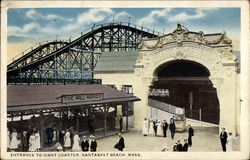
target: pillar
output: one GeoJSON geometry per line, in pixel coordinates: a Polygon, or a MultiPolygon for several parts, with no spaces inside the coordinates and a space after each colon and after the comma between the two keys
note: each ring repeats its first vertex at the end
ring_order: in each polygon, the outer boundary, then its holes
{"type": "Polygon", "coordinates": [[[107,116],[107,107],[108,106],[104,105],[104,137],[106,134],[107,129],[106,131],[107,116]]]}

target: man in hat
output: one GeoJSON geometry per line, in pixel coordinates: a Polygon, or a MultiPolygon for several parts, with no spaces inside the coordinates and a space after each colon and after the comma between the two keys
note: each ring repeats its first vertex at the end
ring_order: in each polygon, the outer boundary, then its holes
{"type": "Polygon", "coordinates": [[[83,139],[81,143],[81,147],[83,152],[87,152],[89,149],[89,143],[86,136],[83,136],[82,139],[83,139]]]}
{"type": "Polygon", "coordinates": [[[180,140],[178,140],[177,143],[177,151],[180,152],[182,151],[182,143],[181,145],[180,140]]]}
{"type": "Polygon", "coordinates": [[[220,134],[220,138],[223,151],[226,152],[226,147],[227,139],[228,135],[227,137],[227,131],[226,133],[225,128],[222,128],[222,130],[220,134]]]}
{"type": "Polygon", "coordinates": [[[188,150],[188,146],[187,139],[184,139],[184,144],[182,148],[182,151],[187,152],[188,150]]]}
{"type": "Polygon", "coordinates": [[[47,137],[48,146],[50,146],[52,144],[52,140],[54,135],[54,131],[51,126],[50,124],[46,131],[47,137]]]}
{"type": "Polygon", "coordinates": [[[168,123],[167,124],[166,120],[164,120],[163,125],[163,136],[166,137],[167,135],[168,123]]]}
{"type": "Polygon", "coordinates": [[[90,145],[90,151],[92,152],[96,152],[97,144],[95,137],[96,136],[90,136],[91,140],[90,145]]]}
{"type": "Polygon", "coordinates": [[[192,136],[194,136],[194,131],[192,127],[190,126],[192,125],[187,125],[189,126],[188,133],[188,144],[191,148],[192,144],[192,136]]]}
{"type": "Polygon", "coordinates": [[[123,151],[124,147],[125,149],[124,139],[121,134],[120,132],[118,135],[119,136],[118,149],[119,151],[123,151]]]}
{"type": "Polygon", "coordinates": [[[24,152],[28,152],[29,146],[29,141],[27,135],[27,131],[23,131],[23,133],[21,137],[22,151],[24,152]]]}

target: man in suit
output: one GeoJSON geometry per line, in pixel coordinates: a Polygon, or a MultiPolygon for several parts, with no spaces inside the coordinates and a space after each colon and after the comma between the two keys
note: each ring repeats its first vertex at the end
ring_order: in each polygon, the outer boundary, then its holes
{"type": "Polygon", "coordinates": [[[187,152],[188,150],[188,146],[187,139],[184,139],[184,144],[182,148],[183,153],[184,152],[187,152]]]}
{"type": "Polygon", "coordinates": [[[168,123],[167,124],[166,120],[164,120],[163,125],[163,134],[165,138],[167,135],[168,123]]]}
{"type": "Polygon", "coordinates": [[[182,151],[182,143],[181,145],[180,140],[178,140],[177,145],[177,151],[180,152],[182,151]]]}
{"type": "Polygon", "coordinates": [[[23,131],[23,133],[21,137],[22,151],[24,152],[28,152],[29,146],[29,141],[27,137],[27,131],[23,131]]]}
{"type": "Polygon", "coordinates": [[[87,152],[89,149],[89,143],[86,136],[81,137],[83,138],[82,142],[81,143],[81,147],[83,152],[87,152]]]}
{"type": "Polygon", "coordinates": [[[96,136],[91,136],[90,150],[92,152],[96,152],[97,144],[95,137],[96,136]]]}
{"type": "Polygon", "coordinates": [[[156,126],[157,120],[156,120],[154,121],[153,122],[153,126],[155,134],[156,137],[157,134],[157,124],[156,126]]]}
{"type": "Polygon", "coordinates": [[[123,130],[123,117],[124,116],[120,115],[119,123],[120,127],[120,132],[124,131],[123,130]]]}
{"type": "Polygon", "coordinates": [[[227,131],[226,133],[225,128],[222,128],[222,130],[220,134],[220,138],[223,151],[226,152],[226,147],[227,139],[228,135],[227,137],[227,131]]]}
{"type": "Polygon", "coordinates": [[[120,132],[118,135],[119,136],[118,149],[119,151],[123,151],[124,147],[125,149],[124,139],[121,134],[120,132]]]}
{"type": "Polygon", "coordinates": [[[170,122],[169,128],[171,133],[171,138],[174,139],[175,132],[176,128],[174,121],[173,117],[172,119],[171,117],[170,122]]]}
{"type": "Polygon", "coordinates": [[[52,141],[54,134],[54,130],[52,128],[50,124],[46,131],[47,137],[48,146],[52,145],[52,141]]]}
{"type": "Polygon", "coordinates": [[[192,136],[194,136],[194,131],[192,127],[190,126],[192,125],[187,125],[189,126],[188,133],[188,144],[191,148],[192,144],[192,136]]]}

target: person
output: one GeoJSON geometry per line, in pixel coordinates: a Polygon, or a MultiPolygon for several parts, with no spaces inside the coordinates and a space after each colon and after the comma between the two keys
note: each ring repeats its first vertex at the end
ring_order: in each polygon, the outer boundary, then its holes
{"type": "Polygon", "coordinates": [[[14,128],[13,131],[10,137],[10,146],[9,147],[11,151],[15,151],[18,147],[17,134],[16,130],[14,128]]]}
{"type": "Polygon", "coordinates": [[[148,119],[146,118],[144,118],[142,132],[143,136],[147,136],[148,134],[148,119]]]}
{"type": "Polygon", "coordinates": [[[47,142],[48,146],[52,145],[53,135],[54,137],[54,131],[51,127],[50,124],[46,131],[47,137],[47,142]]]}
{"type": "Polygon", "coordinates": [[[58,152],[63,152],[63,148],[61,144],[60,143],[56,143],[55,146],[58,152]]]}
{"type": "Polygon", "coordinates": [[[223,151],[226,152],[226,147],[227,139],[228,135],[227,137],[227,131],[226,133],[225,128],[222,128],[222,130],[220,134],[220,138],[223,151]]]}
{"type": "Polygon", "coordinates": [[[166,120],[164,120],[163,125],[163,136],[166,137],[167,137],[167,136],[168,122],[167,124],[166,120]]]}
{"type": "Polygon", "coordinates": [[[182,145],[179,139],[177,142],[177,151],[180,152],[182,151],[182,145]]]}
{"type": "Polygon", "coordinates": [[[120,132],[118,135],[119,136],[118,147],[117,149],[120,151],[124,151],[123,150],[125,147],[124,139],[121,134],[120,132]]]}
{"type": "Polygon", "coordinates": [[[228,134],[227,147],[228,152],[229,151],[233,151],[232,141],[233,139],[232,134],[230,131],[228,134]]]}
{"type": "Polygon", "coordinates": [[[170,122],[169,128],[171,133],[171,138],[174,139],[175,132],[176,128],[175,125],[173,117],[172,119],[171,117],[170,122]]]}
{"type": "Polygon", "coordinates": [[[190,126],[192,125],[187,125],[189,126],[188,133],[188,144],[191,148],[192,144],[192,136],[194,136],[194,131],[192,127],[190,126]]]}
{"type": "Polygon", "coordinates": [[[163,132],[162,125],[161,121],[159,120],[157,124],[157,136],[161,136],[159,137],[163,136],[163,132]]]}
{"type": "Polygon", "coordinates": [[[70,127],[69,131],[70,133],[70,142],[71,140],[70,144],[71,142],[71,148],[74,143],[74,135],[75,135],[73,127],[70,127]]]}
{"type": "Polygon", "coordinates": [[[160,151],[163,152],[167,152],[169,149],[168,150],[167,146],[163,146],[162,150],[160,151]]]}
{"type": "Polygon", "coordinates": [[[72,147],[72,151],[81,151],[81,148],[79,144],[80,140],[80,139],[77,132],[74,134],[74,142],[72,147]]]}
{"type": "Polygon", "coordinates": [[[65,131],[63,130],[62,129],[59,133],[59,141],[61,145],[64,145],[64,141],[65,131]]]}
{"type": "Polygon", "coordinates": [[[124,131],[123,130],[123,117],[124,116],[120,115],[119,122],[120,128],[120,132],[124,131]]]}
{"type": "Polygon", "coordinates": [[[177,143],[175,143],[173,147],[173,151],[175,152],[179,151],[177,149],[177,143]]]}
{"type": "Polygon", "coordinates": [[[82,139],[83,139],[81,143],[81,147],[83,152],[87,152],[89,149],[89,143],[86,136],[83,136],[82,139]]]}
{"type": "Polygon", "coordinates": [[[188,150],[189,145],[188,144],[187,139],[184,139],[184,144],[182,148],[182,151],[187,152],[188,150]]]}
{"type": "Polygon", "coordinates": [[[153,120],[153,125],[155,136],[157,135],[157,120],[155,120],[154,122],[153,120]]]}
{"type": "Polygon", "coordinates": [[[38,130],[36,130],[35,133],[35,139],[36,151],[39,151],[41,147],[40,139],[41,141],[40,136],[40,135],[38,130]]]}
{"type": "Polygon", "coordinates": [[[35,132],[33,132],[31,136],[30,134],[29,141],[29,152],[35,152],[36,150],[36,143],[35,132]]]}
{"type": "Polygon", "coordinates": [[[90,133],[94,133],[94,121],[93,117],[90,117],[87,122],[88,128],[90,133]]]}
{"type": "Polygon", "coordinates": [[[69,150],[71,146],[71,144],[70,133],[68,129],[67,128],[64,138],[64,146],[65,150],[69,150]]]}
{"type": "Polygon", "coordinates": [[[95,137],[96,136],[91,136],[90,149],[91,152],[96,152],[97,144],[95,137]]]}
{"type": "Polygon", "coordinates": [[[154,135],[154,126],[153,122],[154,124],[153,120],[150,120],[149,131],[149,135],[152,136],[154,135]]]}
{"type": "Polygon", "coordinates": [[[29,147],[29,143],[27,135],[27,131],[23,131],[23,133],[21,137],[22,151],[24,152],[28,152],[29,147]]]}

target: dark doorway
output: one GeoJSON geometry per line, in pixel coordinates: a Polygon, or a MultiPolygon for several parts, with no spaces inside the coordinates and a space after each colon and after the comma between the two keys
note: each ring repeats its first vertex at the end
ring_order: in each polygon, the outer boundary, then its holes
{"type": "Polygon", "coordinates": [[[219,101],[217,95],[217,90],[213,86],[212,81],[208,78],[210,74],[207,68],[200,64],[192,61],[179,60],[173,61],[164,64],[157,69],[156,68],[155,74],[157,78],[150,87],[152,89],[167,89],[169,92],[169,96],[148,96],[150,98],[182,108],[185,108],[185,114],[187,118],[198,120],[215,124],[219,124],[219,101]]]}

